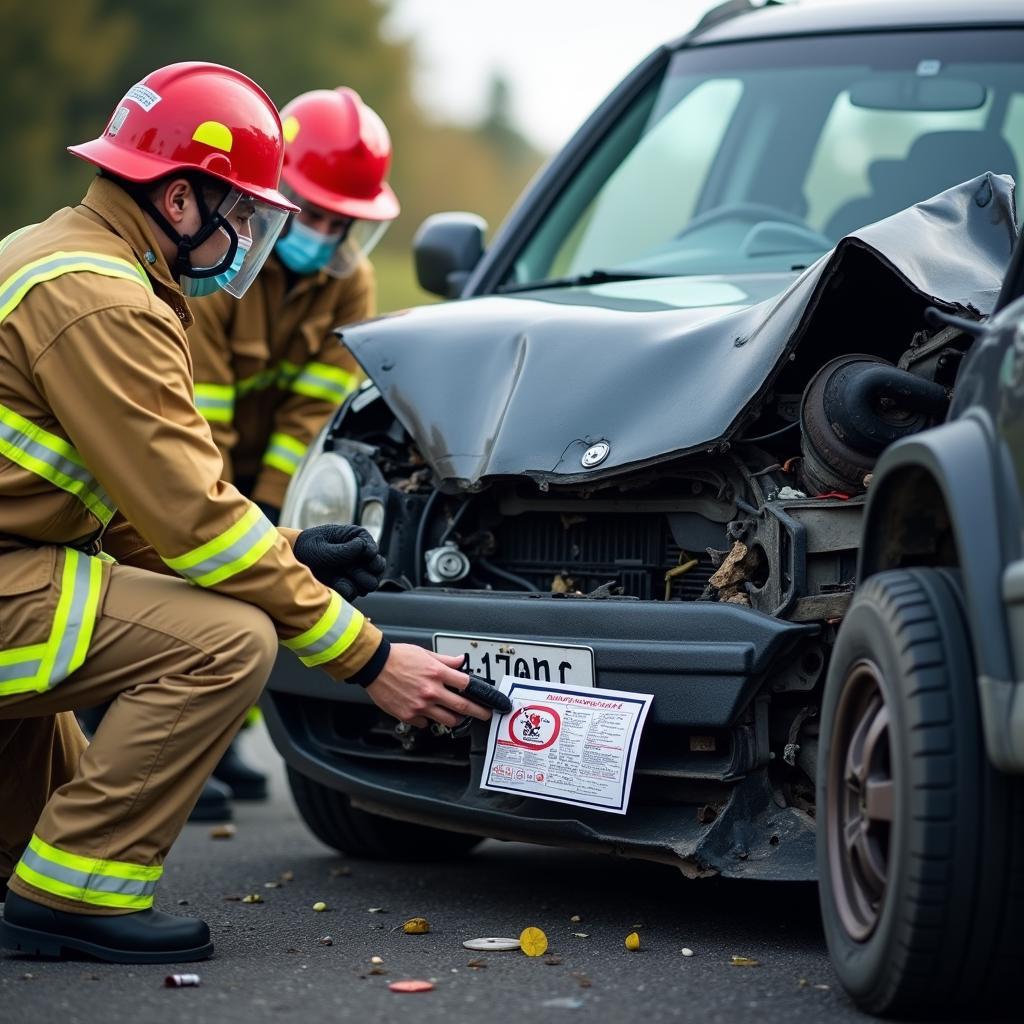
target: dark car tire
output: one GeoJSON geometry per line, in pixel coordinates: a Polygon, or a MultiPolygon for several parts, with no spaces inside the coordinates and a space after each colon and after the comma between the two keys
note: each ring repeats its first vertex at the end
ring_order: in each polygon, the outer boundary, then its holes
{"type": "Polygon", "coordinates": [[[384,817],[353,807],[348,795],[328,787],[297,772],[289,766],[287,774],[289,785],[300,815],[313,834],[327,845],[347,855],[361,859],[408,861],[448,860],[466,855],[482,841],[481,837],[437,829],[384,817]]]}
{"type": "Polygon", "coordinates": [[[979,715],[976,678],[958,578],[945,570],[913,569],[886,572],[868,579],[858,592],[839,631],[824,690],[817,788],[817,855],[822,918],[833,965],[845,989],[862,1009],[879,1014],[935,1018],[968,1007],[973,1017],[1004,1008],[1011,987],[1018,987],[1020,950],[1024,929],[1024,780],[994,772],[987,759],[979,715]]]}

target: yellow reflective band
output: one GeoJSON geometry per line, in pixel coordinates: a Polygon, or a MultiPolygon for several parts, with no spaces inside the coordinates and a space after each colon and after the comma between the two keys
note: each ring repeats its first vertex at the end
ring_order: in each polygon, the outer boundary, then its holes
{"type": "Polygon", "coordinates": [[[102,564],[104,560],[102,556],[89,559],[89,581],[83,620],[76,642],[71,652],[71,658],[68,668],[68,675],[78,669],[84,662],[91,643],[102,586],[102,564]]]}
{"type": "Polygon", "coordinates": [[[29,847],[48,859],[66,867],[93,874],[139,881],[158,881],[162,876],[164,868],[159,865],[144,866],[127,862],[84,857],[61,850],[40,839],[37,835],[33,835],[29,843],[29,847]]]}
{"type": "Polygon", "coordinates": [[[48,640],[44,643],[15,648],[0,652],[0,696],[29,692],[42,692],[59,684],[81,666],[87,655],[94,629],[103,582],[102,560],[81,554],[76,549],[66,548],[59,597],[48,640]]]}
{"type": "Polygon", "coordinates": [[[318,362],[310,362],[305,365],[290,383],[290,390],[304,396],[340,403],[355,389],[357,382],[356,375],[332,365],[318,362]]]}
{"type": "Polygon", "coordinates": [[[6,406],[0,403],[0,455],[78,498],[95,517],[106,527],[116,510],[111,499],[87,469],[78,453],[71,444],[62,438],[45,430],[6,406]]]}
{"type": "Polygon", "coordinates": [[[138,896],[98,891],[67,883],[40,873],[29,867],[20,860],[15,868],[15,874],[24,881],[42,891],[74,901],[100,906],[116,907],[134,910],[145,910],[153,906],[154,895],[138,896]]]}
{"type": "Polygon", "coordinates": [[[313,627],[293,639],[282,641],[282,645],[296,654],[306,666],[314,667],[339,657],[357,638],[365,621],[363,614],[342,600],[336,592],[332,592],[328,608],[313,627]]]}
{"type": "Polygon", "coordinates": [[[38,259],[19,269],[0,286],[0,321],[8,316],[35,285],[75,272],[90,272],[113,278],[120,278],[142,284],[152,292],[152,286],[147,275],[140,265],[114,256],[87,252],[66,252],[60,251],[38,259]]]}
{"type": "Polygon", "coordinates": [[[294,651],[298,651],[314,643],[326,633],[337,619],[342,607],[342,599],[336,592],[331,591],[328,607],[314,626],[296,637],[281,641],[283,646],[294,651]]]}
{"type": "Polygon", "coordinates": [[[346,629],[333,645],[320,653],[305,657],[300,657],[304,664],[311,668],[331,661],[341,656],[352,644],[361,632],[365,619],[361,612],[353,609],[353,614],[346,629]]]}
{"type": "Polygon", "coordinates": [[[279,367],[265,369],[249,377],[237,381],[236,386],[239,397],[255,391],[264,390],[273,385],[278,378],[279,367]]]}
{"type": "Polygon", "coordinates": [[[277,530],[255,504],[250,503],[247,512],[231,527],[210,541],[181,556],[164,560],[168,566],[197,585],[209,587],[230,578],[255,564],[274,544],[278,536],[277,530]]]}
{"type": "Polygon", "coordinates": [[[293,475],[306,452],[308,446],[290,435],[275,432],[271,436],[266,450],[262,459],[263,464],[279,470],[289,476],[293,475]]]}
{"type": "Polygon", "coordinates": [[[204,418],[211,422],[231,422],[233,418],[235,399],[235,388],[229,385],[225,385],[206,383],[194,383],[194,396],[196,408],[204,418]]]}
{"type": "Polygon", "coordinates": [[[144,866],[126,862],[84,857],[54,847],[33,835],[15,869],[20,878],[39,889],[72,900],[106,906],[142,909],[152,905],[156,886],[163,873],[162,866],[144,866]]]}

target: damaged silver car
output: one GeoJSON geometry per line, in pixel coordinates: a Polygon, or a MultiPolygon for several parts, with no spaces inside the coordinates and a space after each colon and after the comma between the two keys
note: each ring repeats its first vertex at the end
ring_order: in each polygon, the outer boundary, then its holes
{"type": "Polygon", "coordinates": [[[607,100],[532,185],[485,253],[481,221],[466,214],[438,215],[422,227],[415,247],[421,282],[459,301],[403,312],[343,331],[343,339],[369,375],[311,448],[290,489],[282,522],[302,528],[329,521],[359,521],[376,535],[390,567],[383,587],[359,605],[390,637],[465,656],[471,669],[495,681],[506,674],[655,694],[640,750],[629,814],[619,817],[479,789],[486,729],[415,731],[382,715],[358,688],[339,686],[283,651],[263,704],[302,816],[324,842],[358,856],[451,855],[486,836],[583,847],[673,863],[689,875],[813,879],[818,712],[831,648],[854,589],[862,513],[875,461],[890,443],[943,421],[973,334],[924,314],[927,308],[972,321],[992,311],[1017,230],[1012,180],[1024,155],[1024,10],[1005,2],[911,4],[894,2],[736,12],[728,3],[687,37],[658,49],[607,100]]]}

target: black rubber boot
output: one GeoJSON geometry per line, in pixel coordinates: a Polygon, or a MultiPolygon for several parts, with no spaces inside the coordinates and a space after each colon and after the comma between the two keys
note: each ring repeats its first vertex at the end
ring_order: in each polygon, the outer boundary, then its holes
{"type": "Polygon", "coordinates": [[[210,778],[206,782],[195,806],[187,819],[192,822],[219,822],[232,820],[233,812],[229,802],[233,795],[231,788],[214,778],[210,778]]]}
{"type": "Polygon", "coordinates": [[[230,786],[234,800],[253,801],[267,800],[268,795],[268,782],[266,774],[245,763],[238,750],[238,740],[234,739],[213,772],[214,777],[230,786]]]}
{"type": "Polygon", "coordinates": [[[0,926],[0,944],[9,952],[52,957],[85,954],[105,961],[119,963],[180,963],[206,959],[214,952],[208,927],[201,919],[177,917],[152,909],[116,916],[85,915],[54,910],[9,892],[5,903],[3,920],[0,926]]]}

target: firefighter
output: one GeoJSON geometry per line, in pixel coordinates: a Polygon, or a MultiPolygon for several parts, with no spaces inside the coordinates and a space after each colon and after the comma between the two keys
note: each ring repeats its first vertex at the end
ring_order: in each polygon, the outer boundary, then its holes
{"type": "Polygon", "coordinates": [[[261,691],[281,642],[308,665],[361,686],[384,712],[416,725],[457,723],[463,713],[486,721],[490,712],[458,693],[469,683],[452,659],[386,640],[336,589],[342,583],[368,593],[383,568],[372,542],[355,527],[327,526],[301,532],[276,529],[255,504],[221,478],[221,457],[195,405],[185,328],[192,322],[186,298],[221,289],[240,297],[264,262],[293,206],[278,190],[283,144],[280,118],[265,93],[245,76],[214,64],[184,63],[157,70],[125,93],[100,137],[70,150],[101,169],[82,202],[0,242],[0,876],[9,879],[0,939],[7,949],[33,954],[87,953],[114,962],[177,962],[204,958],[213,951],[208,926],[199,919],[174,917],[152,908],[164,860],[207,777],[261,691]],[[88,746],[72,711],[109,700],[113,703],[88,746]]]}
{"type": "MultiPolygon", "coordinates": [[[[345,87],[301,94],[281,111],[285,144],[282,191],[301,209],[289,219],[260,274],[240,302],[223,292],[191,304],[195,322],[188,335],[193,360],[197,409],[207,420],[224,460],[224,477],[257,503],[272,522],[277,522],[287,485],[308,445],[359,380],[359,366],[333,333],[335,328],[375,315],[375,273],[367,258],[400,208],[387,179],[393,150],[384,121],[351,89],[345,87]]],[[[214,771],[214,778],[228,785],[236,799],[263,799],[267,792],[266,776],[243,760],[234,742],[214,771]]],[[[216,804],[216,793],[205,792],[202,804],[216,804]]]]}

